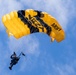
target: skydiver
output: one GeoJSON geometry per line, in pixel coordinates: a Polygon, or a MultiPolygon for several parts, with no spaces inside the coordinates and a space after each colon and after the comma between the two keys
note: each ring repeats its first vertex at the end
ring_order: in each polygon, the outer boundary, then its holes
{"type": "Polygon", "coordinates": [[[22,51],[18,57],[15,52],[11,55],[10,59],[11,58],[12,59],[10,64],[9,69],[12,70],[13,65],[16,65],[17,64],[19,60],[21,55],[25,56],[25,55],[22,51]]]}
{"type": "Polygon", "coordinates": [[[11,71],[14,64],[15,66],[18,62],[20,58],[19,56],[18,58],[15,52],[11,55],[10,59],[11,58],[12,59],[10,64],[9,68],[11,71]]]}

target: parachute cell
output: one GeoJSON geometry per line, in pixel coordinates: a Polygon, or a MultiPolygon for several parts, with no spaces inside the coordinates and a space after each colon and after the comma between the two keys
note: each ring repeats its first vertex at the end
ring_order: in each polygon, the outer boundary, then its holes
{"type": "Polygon", "coordinates": [[[64,40],[65,36],[65,34],[62,28],[55,18],[48,14],[48,13],[36,10],[30,9],[26,9],[28,10],[22,10],[10,12],[10,13],[5,15],[2,17],[2,21],[5,27],[6,27],[6,32],[7,30],[8,35],[13,35],[16,39],[17,37],[17,39],[22,37],[23,36],[28,35],[32,33],[41,32],[48,34],[52,39],[52,41],[56,40],[58,42],[62,42],[60,41],[64,40]]]}

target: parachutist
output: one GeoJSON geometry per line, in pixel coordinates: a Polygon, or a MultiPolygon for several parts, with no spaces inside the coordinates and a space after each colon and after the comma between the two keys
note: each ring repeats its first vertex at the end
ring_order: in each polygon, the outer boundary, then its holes
{"type": "Polygon", "coordinates": [[[19,55],[18,57],[15,52],[11,55],[10,59],[11,57],[11,62],[9,68],[11,71],[14,64],[15,66],[17,64],[19,60],[21,55],[26,56],[22,51],[19,55]]]}
{"type": "Polygon", "coordinates": [[[11,55],[10,59],[11,58],[12,59],[10,65],[9,69],[12,70],[13,65],[16,65],[18,62],[20,58],[19,56],[18,58],[15,52],[11,55]]]}

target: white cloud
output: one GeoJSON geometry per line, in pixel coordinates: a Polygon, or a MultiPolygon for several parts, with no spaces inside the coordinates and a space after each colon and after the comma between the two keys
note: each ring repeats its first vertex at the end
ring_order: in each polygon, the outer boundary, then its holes
{"type": "Polygon", "coordinates": [[[9,48],[11,52],[15,51],[18,52],[23,51],[28,54],[36,54],[37,55],[39,53],[38,48],[39,50],[39,45],[38,41],[35,36],[31,37],[32,36],[26,36],[28,37],[23,37],[19,39],[15,39],[14,37],[10,37],[8,43],[9,48]]]}
{"type": "Polygon", "coordinates": [[[73,66],[71,66],[72,62],[71,64],[66,64],[62,65],[58,64],[60,65],[54,65],[54,67],[53,68],[55,69],[55,73],[56,71],[58,75],[75,75],[76,72],[73,66]]]}

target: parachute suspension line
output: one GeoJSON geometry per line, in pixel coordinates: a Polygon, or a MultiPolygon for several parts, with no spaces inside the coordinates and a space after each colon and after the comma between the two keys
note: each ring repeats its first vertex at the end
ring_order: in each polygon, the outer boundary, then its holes
{"type": "Polygon", "coordinates": [[[26,17],[23,16],[25,15],[24,12],[26,12],[22,10],[17,12],[18,14],[18,16],[24,24],[26,24],[30,30],[30,33],[39,32],[39,29],[33,26],[32,25],[28,20],[26,17]]]}
{"type": "Polygon", "coordinates": [[[11,48],[12,52],[17,52],[18,54],[23,51],[25,51],[26,48],[25,45],[24,41],[25,43],[25,38],[22,38],[18,39],[13,39],[12,44],[14,41],[13,49],[11,44],[11,48]]]}
{"type": "Polygon", "coordinates": [[[22,56],[20,55],[27,56],[22,52],[21,52],[18,57],[22,56]]]}

